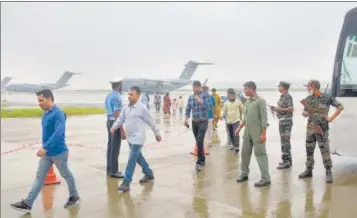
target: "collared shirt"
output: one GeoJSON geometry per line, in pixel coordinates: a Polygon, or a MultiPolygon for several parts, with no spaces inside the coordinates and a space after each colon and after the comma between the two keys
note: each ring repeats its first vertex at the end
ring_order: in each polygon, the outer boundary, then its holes
{"type": "Polygon", "coordinates": [[[43,112],[42,121],[42,140],[43,148],[47,151],[46,156],[55,156],[60,154],[68,150],[65,140],[65,129],[66,117],[64,113],[58,106],[54,105],[51,110],[43,112]]]}
{"type": "Polygon", "coordinates": [[[244,110],[244,106],[240,100],[236,99],[233,101],[231,101],[229,100],[224,103],[223,110],[223,116],[225,117],[227,125],[228,124],[233,124],[239,121],[240,121],[243,116],[244,110]]]}
{"type": "MultiPolygon", "coordinates": [[[[292,96],[288,93],[282,94],[277,104],[278,107],[283,108],[293,107],[293,101],[292,96]]],[[[292,119],[293,117],[293,112],[277,111],[277,116],[280,120],[285,119],[292,119]]]]}
{"type": "Polygon", "coordinates": [[[249,133],[252,137],[257,138],[261,135],[262,131],[263,128],[267,128],[269,126],[268,121],[267,114],[266,101],[262,98],[258,96],[254,96],[254,97],[249,98],[246,100],[243,120],[246,125],[246,129],[245,134],[249,133]]]}
{"type": "Polygon", "coordinates": [[[191,113],[192,111],[192,118],[195,119],[208,119],[208,112],[210,104],[209,96],[208,93],[205,93],[201,91],[198,95],[202,102],[202,103],[197,102],[195,99],[195,95],[191,95],[188,100],[188,103],[186,107],[186,111],[185,114],[186,118],[190,118],[191,113]]]}
{"type": "Polygon", "coordinates": [[[105,102],[105,108],[107,116],[107,118],[109,118],[114,117],[115,111],[119,111],[119,113],[122,109],[122,101],[121,97],[119,93],[113,90],[113,91],[109,93],[106,97],[105,102]]]}
{"type": "Polygon", "coordinates": [[[179,108],[183,108],[184,106],[184,100],[182,98],[178,100],[178,106],[179,108]]]}
{"type": "Polygon", "coordinates": [[[130,144],[134,144],[143,145],[145,141],[145,123],[149,126],[155,134],[156,136],[160,136],[159,130],[154,120],[149,113],[147,107],[140,102],[137,103],[128,107],[123,110],[118,119],[114,122],[113,127],[116,129],[120,127],[123,123],[125,128],[126,132],[127,139],[130,144]]]}

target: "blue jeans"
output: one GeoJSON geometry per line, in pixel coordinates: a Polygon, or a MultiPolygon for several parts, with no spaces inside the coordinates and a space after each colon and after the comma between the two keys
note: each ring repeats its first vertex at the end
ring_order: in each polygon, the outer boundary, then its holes
{"type": "Polygon", "coordinates": [[[130,150],[128,163],[126,167],[125,174],[124,178],[123,183],[128,184],[130,184],[132,181],[133,174],[137,163],[142,167],[142,172],[146,175],[153,175],[153,171],[150,168],[144,157],[141,152],[143,145],[131,144],[129,143],[130,150]]]}
{"type": "Polygon", "coordinates": [[[240,123],[239,120],[238,122],[231,124],[226,124],[226,127],[228,131],[228,134],[230,141],[235,149],[239,149],[240,139],[239,135],[235,135],[234,133],[235,131],[238,127],[240,123]]]}
{"type": "Polygon", "coordinates": [[[179,112],[181,116],[183,113],[183,108],[181,107],[179,107],[179,112]]]}
{"type": "Polygon", "coordinates": [[[54,162],[61,175],[66,181],[68,185],[69,192],[69,196],[79,196],[76,187],[74,178],[71,172],[68,167],[68,151],[67,151],[55,156],[45,156],[40,159],[35,181],[33,185],[29,194],[25,200],[26,203],[31,207],[41,190],[43,186],[47,173],[54,162]]]}

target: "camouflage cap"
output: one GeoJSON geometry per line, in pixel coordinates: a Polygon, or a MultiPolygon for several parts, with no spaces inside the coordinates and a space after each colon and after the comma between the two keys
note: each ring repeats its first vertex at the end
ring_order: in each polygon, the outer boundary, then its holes
{"type": "Polygon", "coordinates": [[[284,88],[289,89],[291,84],[285,81],[280,81],[278,85],[278,87],[281,86],[286,87],[284,88]]]}
{"type": "Polygon", "coordinates": [[[310,85],[318,89],[320,89],[320,85],[321,86],[319,81],[317,80],[309,80],[309,82],[308,83],[304,85],[304,87],[308,87],[310,85]]]}

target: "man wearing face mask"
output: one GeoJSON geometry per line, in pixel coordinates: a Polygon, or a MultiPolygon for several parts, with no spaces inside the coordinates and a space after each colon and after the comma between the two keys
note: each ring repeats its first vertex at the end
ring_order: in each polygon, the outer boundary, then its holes
{"type": "Polygon", "coordinates": [[[277,107],[271,105],[271,109],[276,112],[279,120],[279,130],[281,142],[282,157],[282,161],[276,169],[284,169],[292,167],[291,146],[290,139],[293,122],[293,101],[292,97],[288,92],[290,85],[289,83],[281,81],[278,85],[279,92],[281,93],[281,97],[277,104],[277,107]]]}
{"type": "Polygon", "coordinates": [[[306,152],[307,156],[306,163],[306,170],[299,175],[299,178],[305,178],[312,177],[312,171],[314,164],[314,152],[317,142],[320,149],[323,161],[326,171],[326,183],[333,183],[332,171],[331,170],[332,166],[332,162],[330,154],[329,141],[328,134],[329,128],[328,123],[332,122],[341,112],[343,109],[343,105],[330,95],[327,93],[320,93],[320,82],[316,80],[310,80],[307,85],[309,95],[304,101],[304,107],[303,116],[308,117],[306,139],[306,152]],[[337,108],[335,112],[332,116],[328,116],[330,106],[337,108]]]}

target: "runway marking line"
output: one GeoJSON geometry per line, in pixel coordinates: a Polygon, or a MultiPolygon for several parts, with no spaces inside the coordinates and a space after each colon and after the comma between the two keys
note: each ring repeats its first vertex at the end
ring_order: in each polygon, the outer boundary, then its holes
{"type": "MultiPolygon", "coordinates": [[[[43,142],[39,140],[31,143],[25,144],[24,144],[16,148],[7,150],[8,151],[1,152],[1,156],[6,155],[17,152],[22,150],[42,143],[43,142]]],[[[106,150],[106,147],[98,146],[88,146],[83,144],[75,143],[67,143],[67,145],[73,147],[77,147],[93,149],[106,150]]],[[[163,142],[167,141],[169,139],[163,139],[159,142],[156,142],[149,145],[143,145],[145,146],[149,146],[156,145],[163,142]]],[[[178,136],[189,131],[189,129],[186,130],[181,132],[173,136],[178,136]]]]}

